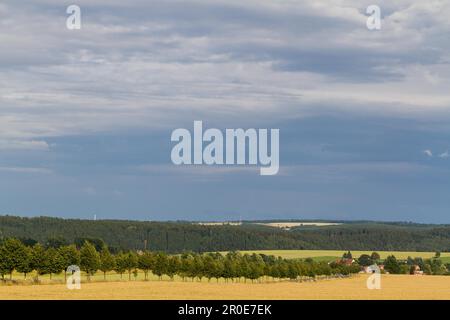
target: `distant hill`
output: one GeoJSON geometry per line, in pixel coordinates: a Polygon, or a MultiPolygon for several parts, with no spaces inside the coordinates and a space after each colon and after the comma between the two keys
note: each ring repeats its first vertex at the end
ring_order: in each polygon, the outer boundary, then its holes
{"type": "MultiPolygon", "coordinates": [[[[282,220],[260,221],[246,221],[241,224],[202,224],[184,221],[178,222],[154,222],[119,220],[84,220],[43,217],[28,218],[12,216],[0,216],[0,239],[14,236],[30,243],[39,242],[54,245],[61,243],[80,243],[87,239],[99,244],[103,241],[116,251],[122,249],[142,249],[159,250],[174,253],[186,251],[210,251],[282,249],[377,250],[387,251],[391,250],[402,251],[450,251],[450,225],[425,225],[413,223],[402,223],[359,221],[352,222],[340,221],[327,221],[335,224],[329,225],[321,220],[319,225],[311,225],[309,220],[302,226],[295,226],[288,229],[264,225],[260,223],[276,223],[282,220]]],[[[299,220],[289,220],[288,222],[302,222],[299,220]]]]}

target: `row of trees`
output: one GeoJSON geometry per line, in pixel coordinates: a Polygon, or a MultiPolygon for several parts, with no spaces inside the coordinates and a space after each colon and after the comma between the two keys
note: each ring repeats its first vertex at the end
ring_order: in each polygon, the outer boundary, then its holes
{"type": "MultiPolygon", "coordinates": [[[[35,271],[36,277],[47,274],[51,276],[55,274],[66,273],[67,268],[72,265],[79,266],[86,274],[88,279],[97,272],[102,272],[105,279],[108,272],[115,271],[122,277],[127,273],[129,280],[139,269],[143,271],[147,280],[150,272],[160,278],[165,275],[172,278],[176,275],[180,276],[183,280],[207,278],[209,280],[223,278],[227,281],[242,278],[254,281],[263,277],[298,279],[300,277],[314,277],[318,275],[331,275],[356,273],[360,271],[361,266],[367,266],[377,263],[383,263],[385,270],[393,274],[412,273],[416,265],[427,274],[447,274],[450,266],[445,266],[439,258],[438,253],[433,259],[412,258],[402,261],[390,256],[381,262],[379,254],[375,252],[370,255],[363,254],[351,264],[334,262],[329,264],[325,262],[316,262],[311,259],[299,260],[288,260],[260,254],[244,255],[237,252],[231,252],[225,255],[218,253],[199,254],[195,253],[185,253],[181,255],[168,255],[163,252],[140,251],[140,252],[129,251],[112,254],[105,244],[98,250],[94,244],[87,241],[80,245],[65,245],[57,247],[43,246],[39,243],[29,246],[14,238],[10,238],[3,241],[0,246],[0,274],[3,279],[6,275],[12,278],[13,272],[23,273],[25,278],[30,273],[35,271]]],[[[354,260],[350,251],[342,255],[345,260],[354,260]]]]}
{"type": "Polygon", "coordinates": [[[391,255],[386,258],[384,262],[384,269],[389,272],[393,274],[413,274],[416,270],[416,265],[424,274],[433,275],[450,275],[450,264],[445,265],[439,257],[435,257],[428,259],[424,259],[419,257],[415,258],[410,257],[406,260],[398,260],[395,256],[391,255]]]}
{"type": "Polygon", "coordinates": [[[205,278],[209,280],[223,278],[227,281],[244,278],[244,282],[248,279],[253,281],[264,277],[296,279],[300,277],[314,277],[318,275],[345,275],[359,272],[360,268],[356,265],[349,266],[338,264],[329,264],[325,262],[315,262],[311,260],[288,260],[260,254],[244,255],[237,252],[231,252],[225,255],[218,253],[199,254],[195,253],[185,253],[181,255],[168,255],[163,252],[154,252],[146,251],[137,253],[132,251],[118,253],[113,255],[105,245],[98,251],[92,243],[86,242],[79,248],[74,245],[61,246],[57,248],[50,247],[46,248],[39,244],[30,247],[25,245],[17,239],[7,239],[0,245],[0,273],[3,278],[8,275],[12,278],[13,271],[23,273],[25,278],[31,271],[36,271],[37,277],[46,274],[50,275],[64,273],[70,265],[76,265],[87,274],[88,279],[97,272],[102,272],[105,279],[108,272],[115,271],[121,275],[128,274],[128,279],[137,274],[138,269],[143,271],[147,280],[150,272],[160,278],[165,275],[173,279],[176,274],[184,280],[205,278]]]}

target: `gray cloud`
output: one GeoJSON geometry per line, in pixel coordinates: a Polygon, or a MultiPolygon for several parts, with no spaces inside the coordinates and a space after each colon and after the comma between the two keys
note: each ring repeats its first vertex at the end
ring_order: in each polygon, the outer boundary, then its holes
{"type": "Polygon", "coordinates": [[[49,169],[45,168],[29,167],[10,167],[0,166],[0,172],[13,173],[35,174],[49,174],[53,172],[49,169]]]}
{"type": "Polygon", "coordinates": [[[45,151],[49,150],[49,146],[47,142],[43,141],[35,140],[25,141],[27,140],[0,140],[0,150],[36,150],[45,151]]]}
{"type": "Polygon", "coordinates": [[[245,1],[129,1],[77,1],[82,9],[82,30],[72,31],[65,29],[65,5],[58,1],[5,1],[0,8],[1,19],[0,38],[3,47],[0,53],[0,134],[8,140],[36,140],[42,137],[125,129],[174,126],[189,115],[210,119],[232,119],[238,121],[244,117],[254,122],[322,114],[330,110],[412,117],[449,117],[450,96],[448,88],[450,82],[449,45],[448,41],[450,6],[446,1],[417,2],[404,0],[379,2],[384,14],[381,32],[369,32],[365,26],[365,8],[370,1],[245,1]]]}

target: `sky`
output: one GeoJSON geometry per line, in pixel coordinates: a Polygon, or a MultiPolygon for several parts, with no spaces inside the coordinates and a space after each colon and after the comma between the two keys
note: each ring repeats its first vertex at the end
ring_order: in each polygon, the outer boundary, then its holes
{"type": "Polygon", "coordinates": [[[3,0],[0,4],[0,213],[25,216],[47,215],[67,218],[108,219],[171,220],[301,219],[375,220],[450,223],[450,1],[438,0],[423,1],[403,0],[376,1],[282,0],[159,0],[85,0],[69,1],[51,0],[21,1],[3,0]],[[277,175],[261,176],[256,166],[175,166],[171,161],[171,132],[179,127],[193,130],[194,120],[201,120],[206,128],[276,128],[280,130],[280,169],[277,175]],[[380,30],[368,30],[366,9],[371,3],[380,6],[382,19],[380,30]],[[66,29],[67,7],[76,3],[81,9],[81,30],[66,29]]]}

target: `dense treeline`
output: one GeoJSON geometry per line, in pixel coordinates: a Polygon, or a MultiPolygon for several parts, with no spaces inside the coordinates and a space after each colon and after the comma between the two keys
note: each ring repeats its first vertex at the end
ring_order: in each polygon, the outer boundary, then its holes
{"type": "Polygon", "coordinates": [[[146,280],[150,272],[160,278],[165,275],[173,279],[176,274],[184,280],[189,279],[193,280],[205,278],[209,280],[223,278],[227,281],[232,280],[249,279],[253,281],[266,277],[271,277],[275,279],[288,279],[295,280],[307,277],[346,275],[359,272],[360,269],[358,265],[329,264],[325,262],[315,262],[311,260],[302,261],[288,260],[271,256],[254,254],[250,255],[231,252],[225,255],[218,253],[208,253],[204,254],[192,253],[185,253],[181,255],[168,255],[163,252],[135,251],[120,252],[113,255],[105,245],[98,252],[94,245],[86,241],[79,249],[74,245],[62,246],[57,248],[45,247],[38,243],[30,247],[19,240],[10,238],[3,241],[0,246],[0,273],[3,279],[8,275],[12,278],[13,272],[23,273],[25,279],[29,273],[35,271],[38,279],[42,275],[49,274],[51,279],[52,274],[59,274],[66,271],[69,266],[76,265],[85,272],[88,278],[98,272],[103,272],[105,279],[108,272],[114,271],[122,275],[127,274],[129,279],[136,274],[138,269],[144,271],[146,280]]]}
{"type": "Polygon", "coordinates": [[[450,225],[423,225],[415,224],[362,222],[322,227],[301,227],[289,231],[247,223],[240,226],[222,225],[210,226],[184,222],[154,222],[107,220],[68,220],[48,217],[26,218],[7,216],[0,216],[0,238],[16,237],[31,244],[38,242],[43,243],[51,242],[57,245],[74,243],[81,246],[88,239],[99,250],[104,243],[108,243],[112,252],[116,253],[122,250],[141,250],[162,251],[170,253],[180,253],[188,251],[199,252],[270,249],[324,249],[351,250],[422,251],[450,251],[450,225]]]}
{"type": "MultiPolygon", "coordinates": [[[[418,257],[409,257],[405,260],[399,260],[393,255],[388,256],[385,260],[381,260],[379,254],[374,251],[371,255],[363,254],[355,261],[362,267],[367,267],[375,265],[382,265],[383,269],[382,272],[387,272],[391,274],[415,274],[417,271],[422,272],[427,275],[450,275],[450,264],[444,264],[440,258],[441,252],[436,252],[434,258],[425,259],[418,257]]],[[[351,252],[348,252],[343,255],[343,259],[353,259],[351,252]]]]}

